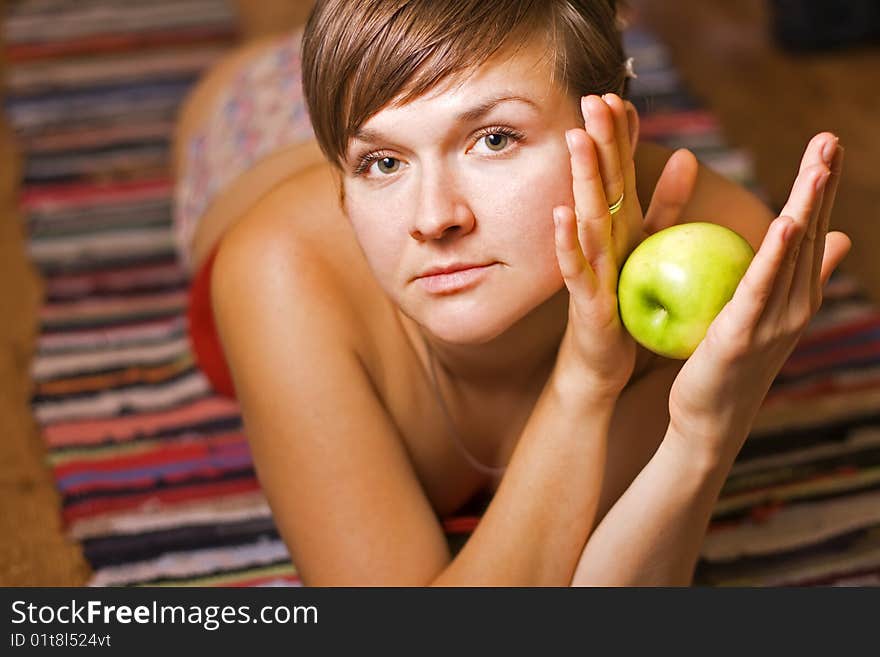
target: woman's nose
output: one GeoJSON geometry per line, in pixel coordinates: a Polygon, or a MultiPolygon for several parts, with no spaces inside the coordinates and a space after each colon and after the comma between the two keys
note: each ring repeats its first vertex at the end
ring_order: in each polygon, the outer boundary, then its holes
{"type": "Polygon", "coordinates": [[[419,193],[419,201],[415,210],[410,233],[417,240],[441,239],[454,232],[465,233],[472,231],[474,219],[468,205],[458,192],[457,186],[451,177],[434,171],[423,176],[419,193]]]}

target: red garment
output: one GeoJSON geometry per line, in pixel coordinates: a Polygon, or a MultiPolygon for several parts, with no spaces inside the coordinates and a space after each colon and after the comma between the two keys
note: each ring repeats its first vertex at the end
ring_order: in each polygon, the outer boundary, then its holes
{"type": "Polygon", "coordinates": [[[236,398],[233,382],[216,329],[211,301],[210,290],[211,273],[219,247],[215,247],[197,272],[190,285],[187,312],[189,327],[189,339],[194,357],[198,366],[208,379],[215,391],[219,394],[232,399],[236,398]]]}

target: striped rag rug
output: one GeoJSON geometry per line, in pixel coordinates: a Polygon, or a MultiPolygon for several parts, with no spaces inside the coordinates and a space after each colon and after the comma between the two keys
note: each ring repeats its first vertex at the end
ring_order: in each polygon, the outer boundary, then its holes
{"type": "MultiPolygon", "coordinates": [[[[64,527],[80,543],[93,570],[92,586],[163,585],[262,586],[301,584],[255,476],[237,404],[213,395],[189,352],[185,314],[187,278],[173,256],[169,140],[176,110],[197,76],[233,43],[235,19],[224,0],[155,0],[145,5],[118,0],[57,1],[23,0],[12,5],[6,18],[6,53],[9,69],[6,109],[25,155],[22,209],[28,223],[30,255],[46,279],[46,297],[33,373],[32,407],[42,431],[61,498],[64,527]]],[[[755,585],[878,584],[880,578],[880,315],[852,280],[837,276],[829,285],[824,306],[773,386],[753,432],[736,463],[717,504],[697,569],[698,585],[755,585]]],[[[626,47],[636,64],[631,96],[642,116],[642,139],[690,149],[707,165],[762,195],[754,183],[749,154],[726,145],[716,118],[686,91],[660,42],[636,23],[625,32],[626,47]]],[[[461,546],[478,521],[478,514],[443,519],[453,550],[461,546]]]]}

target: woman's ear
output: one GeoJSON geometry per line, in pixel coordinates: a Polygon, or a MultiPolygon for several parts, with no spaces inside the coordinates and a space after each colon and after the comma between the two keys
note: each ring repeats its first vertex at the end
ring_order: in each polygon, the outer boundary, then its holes
{"type": "Polygon", "coordinates": [[[640,119],[637,111],[634,105],[629,101],[625,101],[625,104],[627,116],[632,156],[634,158],[639,139],[640,123],[640,119]]]}

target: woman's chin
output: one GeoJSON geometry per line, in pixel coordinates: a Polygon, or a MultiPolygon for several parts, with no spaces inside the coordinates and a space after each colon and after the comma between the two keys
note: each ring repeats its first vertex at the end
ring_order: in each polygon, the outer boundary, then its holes
{"type": "Polygon", "coordinates": [[[563,320],[567,315],[567,294],[562,297],[558,293],[528,298],[523,296],[503,298],[491,295],[461,303],[447,303],[420,305],[410,316],[437,338],[449,344],[462,345],[483,345],[491,342],[513,328],[533,313],[538,313],[532,318],[539,323],[557,323],[549,316],[558,312],[563,320]],[[557,300],[564,303],[558,305],[557,300]],[[548,303],[555,307],[550,308],[548,303]]]}
{"type": "Polygon", "coordinates": [[[438,339],[449,344],[460,345],[479,345],[486,344],[497,338],[514,325],[518,318],[512,316],[508,313],[490,313],[487,308],[479,312],[461,313],[455,313],[438,317],[424,317],[421,323],[430,333],[438,339]]]}

